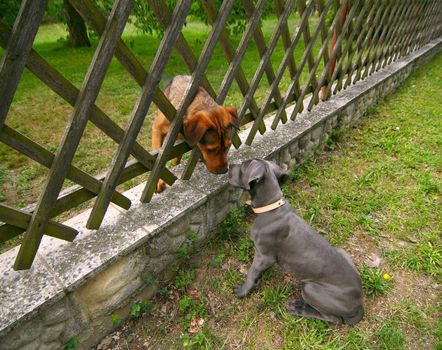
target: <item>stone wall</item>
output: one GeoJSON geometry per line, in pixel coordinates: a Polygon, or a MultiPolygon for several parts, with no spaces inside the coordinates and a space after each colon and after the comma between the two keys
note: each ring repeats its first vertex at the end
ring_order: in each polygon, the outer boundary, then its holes
{"type": "MultiPolygon", "coordinates": [[[[151,298],[156,292],[156,286],[145,282],[147,278],[154,276],[159,279],[170,279],[170,266],[176,261],[178,248],[187,242],[189,232],[194,232],[202,243],[208,240],[216,227],[221,224],[231,209],[241,205],[241,191],[230,187],[227,182],[227,175],[214,176],[208,173],[201,163],[190,181],[179,181],[162,195],[155,195],[151,203],[143,204],[138,202],[143,186],[138,186],[124,193],[133,201],[133,206],[126,212],[111,204],[103,225],[97,232],[84,229],[89,210],[65,223],[81,231],[73,243],[64,242],[45,236],[33,267],[28,271],[13,271],[11,267],[17,252],[17,248],[0,255],[0,350],[31,349],[62,349],[70,342],[78,341],[78,348],[87,349],[93,346],[116,327],[112,319],[126,319],[134,300],[142,301],[151,298]]],[[[296,120],[283,125],[256,138],[252,147],[245,146],[231,152],[232,163],[238,163],[249,158],[265,158],[290,168],[314,155],[315,151],[322,147],[334,130],[345,129],[356,124],[369,107],[394,90],[415,68],[418,63],[425,62],[442,50],[442,39],[432,42],[417,52],[371,76],[335,96],[330,100],[315,107],[313,111],[300,114],[296,120]]],[[[180,172],[183,167],[177,167],[173,171],[180,172]]],[[[246,130],[241,137],[248,135],[246,130]]]]}

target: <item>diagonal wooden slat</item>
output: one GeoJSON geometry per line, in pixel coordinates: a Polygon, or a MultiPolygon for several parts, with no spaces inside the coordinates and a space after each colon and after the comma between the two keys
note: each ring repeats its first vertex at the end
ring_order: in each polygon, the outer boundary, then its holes
{"type": "MultiPolygon", "coordinates": [[[[285,51],[289,51],[291,39],[290,33],[287,22],[282,24],[282,40],[285,51]]],[[[293,80],[296,74],[297,70],[296,61],[295,63],[294,53],[292,52],[289,56],[288,60],[288,64],[289,72],[291,79],[293,80]]],[[[274,0],[275,7],[275,11],[278,17],[281,17],[283,9],[283,0],[274,0]]],[[[295,100],[300,93],[300,85],[299,80],[295,82],[294,95],[293,97],[295,100]]],[[[276,94],[276,103],[277,101],[276,109],[278,109],[282,103],[276,94]]],[[[285,113],[281,115],[281,119],[284,124],[284,119],[288,118],[285,113]]],[[[278,124],[274,122],[271,127],[274,131],[278,124]]],[[[303,104],[299,107],[303,110],[303,104]]],[[[268,84],[271,84],[270,80],[268,84]]]]}
{"type": "MultiPolygon", "coordinates": [[[[287,51],[290,45],[291,39],[290,31],[289,30],[288,23],[286,22],[282,24],[282,39],[285,51],[287,51]]],[[[288,65],[291,78],[293,79],[295,75],[297,70],[295,60],[293,55],[290,55],[288,65]]],[[[284,7],[285,9],[284,5],[283,0],[274,0],[275,12],[279,19],[279,17],[281,17],[284,7]]],[[[299,93],[300,92],[300,88],[298,83],[297,91],[295,91],[295,93],[299,93]]]]}
{"type": "MultiPolygon", "coordinates": [[[[287,49],[278,69],[274,80],[270,87],[270,92],[262,104],[257,118],[252,126],[245,144],[249,145],[252,143],[257,131],[257,121],[261,121],[267,112],[267,108],[272,98],[272,92],[277,88],[290,61],[290,58],[293,54],[294,50],[298,43],[304,30],[304,27],[308,25],[308,17],[313,5],[312,1],[302,14],[299,26],[296,30],[293,36],[288,49],[287,49]]],[[[292,95],[289,87],[289,92],[285,96],[283,103],[279,106],[279,110],[284,109],[288,103],[292,100],[292,95]]],[[[295,76],[292,80],[293,90],[294,90],[304,66],[300,64],[295,76]]],[[[276,116],[271,128],[275,128],[283,112],[276,116]]]]}
{"type": "MultiPolygon", "coordinates": [[[[27,68],[56,93],[73,106],[75,103],[79,93],[78,89],[60,73],[54,68],[36,52],[32,49],[29,56],[27,64],[27,68]]],[[[114,141],[119,143],[123,137],[124,131],[97,106],[93,105],[89,112],[90,121],[94,124],[114,141]]],[[[154,162],[154,158],[136,141],[132,150],[132,155],[143,164],[146,168],[150,170],[154,162]]],[[[0,20],[0,46],[4,47],[9,39],[10,35],[10,28],[0,20]]],[[[166,183],[171,184],[177,179],[174,175],[166,169],[162,176],[166,183]]]]}
{"type": "Polygon", "coordinates": [[[428,9],[429,8],[433,9],[427,13],[429,14],[426,17],[427,20],[422,24],[423,29],[419,35],[420,39],[419,40],[419,45],[422,46],[432,40],[441,36],[442,34],[442,21],[439,20],[442,16],[442,4],[440,1],[434,0],[428,5],[428,9]]]}
{"type": "Polygon", "coordinates": [[[52,208],[56,201],[70,164],[77,148],[88,120],[88,112],[95,102],[108,67],[115,51],[117,41],[122,33],[131,9],[132,0],[116,0],[105,29],[95,53],[71,115],[70,121],[63,136],[50,170],[47,180],[25,235],[23,243],[20,248],[14,266],[15,270],[26,269],[31,266],[51,213],[52,208]]]}
{"type": "Polygon", "coordinates": [[[361,74],[360,78],[364,80],[367,76],[377,48],[378,48],[380,42],[382,41],[389,26],[389,21],[392,17],[392,15],[398,8],[398,3],[393,3],[388,5],[382,18],[379,26],[376,30],[374,36],[375,39],[368,48],[367,53],[364,60],[362,64],[363,72],[361,67],[361,74]]]}
{"type": "Polygon", "coordinates": [[[212,26],[212,30],[206,42],[202,51],[196,68],[192,75],[192,78],[188,88],[187,87],[186,95],[181,103],[177,112],[177,116],[171,124],[169,131],[164,141],[163,146],[160,151],[161,156],[158,157],[154,168],[150,174],[149,178],[143,192],[141,199],[142,202],[149,201],[153,195],[156,184],[158,180],[158,175],[161,168],[165,165],[168,153],[180,129],[181,129],[183,117],[188,107],[194,98],[201,80],[204,72],[207,67],[214,50],[217,42],[224,30],[224,27],[233,5],[233,0],[227,0],[222,3],[219,13],[212,26]]]}
{"type": "Polygon", "coordinates": [[[248,22],[244,35],[242,37],[240,42],[234,55],[234,59],[230,63],[227,71],[225,75],[218,94],[217,99],[217,103],[223,103],[226,97],[232,83],[235,77],[250,41],[259,25],[265,7],[268,0],[259,0],[259,1],[251,18],[248,22]]]}
{"type": "MultiPolygon", "coordinates": [[[[295,78],[297,80],[299,80],[303,69],[304,69],[305,64],[313,58],[312,54],[312,50],[315,42],[321,30],[322,24],[325,20],[328,12],[332,4],[332,0],[328,0],[323,10],[319,19],[318,25],[314,33],[313,37],[308,36],[310,41],[306,44],[305,50],[298,67],[298,72],[295,78]]],[[[301,92],[297,99],[297,104],[296,102],[295,109],[300,108],[301,102],[308,88],[311,86],[312,88],[317,86],[317,82],[315,74],[316,68],[314,71],[310,70],[311,74],[310,73],[311,79],[309,79],[310,85],[308,82],[301,92]]],[[[286,107],[288,101],[288,97],[293,93],[294,85],[293,81],[286,94],[286,98],[283,104],[278,111],[274,119],[280,119],[281,109],[286,107]]],[[[304,14],[308,14],[310,10],[309,8],[304,9],[304,14]]],[[[315,63],[313,62],[311,69],[314,69],[315,63]]],[[[320,52],[321,56],[324,53],[320,52]]],[[[304,33],[306,32],[304,29],[304,33]]]]}
{"type": "MultiPolygon", "coordinates": [[[[27,228],[31,220],[32,216],[28,213],[22,210],[16,209],[6,205],[0,203],[0,220],[16,227],[23,229],[27,228]]],[[[71,242],[74,240],[78,232],[74,229],[70,227],[50,220],[47,225],[46,234],[56,238],[62,239],[71,242]]],[[[0,242],[4,242],[9,239],[15,236],[5,235],[0,235],[0,242]]],[[[23,231],[21,230],[16,231],[20,233],[23,231]]]]}
{"type": "MultiPolygon", "coordinates": [[[[327,32],[326,24],[327,23],[323,22],[319,24],[321,29],[320,34],[321,32],[321,41],[322,43],[326,42],[327,32]]],[[[327,64],[329,60],[329,50],[327,42],[325,45],[326,45],[323,53],[323,66],[325,67],[327,64]]],[[[332,4],[333,8],[332,13],[334,10],[334,12],[338,11],[340,4],[340,0],[334,0],[332,4]]],[[[320,13],[324,8],[324,0],[318,0],[318,5],[320,13]]],[[[339,30],[339,24],[340,22],[338,20],[336,27],[334,28],[339,30]]],[[[315,104],[319,102],[319,98],[317,97],[315,104]]],[[[317,89],[313,86],[313,90],[317,89]]],[[[335,29],[334,35],[335,36],[336,31],[335,29]]],[[[309,67],[311,71],[311,67],[309,66],[309,67]]]]}
{"type": "MultiPolygon", "coordinates": [[[[291,6],[290,10],[286,10],[288,6],[284,6],[280,9],[280,0],[275,0],[275,7],[278,18],[277,28],[281,27],[281,34],[283,38],[283,42],[286,49],[290,44],[290,39],[288,31],[287,20],[283,21],[280,20],[281,16],[285,17],[287,11],[290,12],[292,7],[291,6]],[[287,43],[284,38],[289,38],[287,43]]],[[[254,38],[261,60],[265,59],[268,54],[268,50],[270,50],[266,45],[263,33],[260,26],[258,27],[254,34],[254,38]]],[[[264,66],[264,68],[268,83],[271,85],[275,79],[275,74],[270,58],[264,66]]],[[[243,4],[248,18],[252,17],[254,11],[254,7],[252,2],[248,0],[243,0],[243,4]]],[[[274,101],[277,108],[282,104],[282,98],[279,86],[277,86],[274,93],[274,101]]],[[[292,54],[290,56],[288,65],[289,67],[290,74],[296,74],[296,65],[292,54]]],[[[284,113],[282,116],[283,123],[287,121],[287,115],[284,113]]],[[[274,48],[271,49],[273,53],[274,48]]],[[[295,96],[297,92],[295,89],[295,96]]],[[[293,2],[289,3],[293,5],[293,2]]],[[[252,90],[252,87],[248,90],[252,90]]]]}
{"type": "MultiPolygon", "coordinates": [[[[299,111],[299,104],[304,98],[308,91],[309,85],[313,88],[312,81],[315,81],[316,86],[318,85],[316,80],[312,79],[315,77],[316,79],[316,72],[319,66],[320,62],[323,57],[325,50],[328,50],[328,43],[331,39],[333,35],[334,29],[337,23],[340,19],[342,11],[345,6],[342,6],[336,11],[333,22],[328,31],[326,38],[323,40],[322,45],[318,53],[317,58],[314,65],[309,73],[308,81],[303,88],[290,116],[291,120],[294,120],[296,116],[299,111]]],[[[314,41],[317,36],[318,32],[320,29],[320,22],[313,37],[313,41],[314,41]]],[[[313,46],[313,42],[308,44],[313,46]]],[[[324,11],[328,13],[328,10],[324,11]]],[[[308,48],[311,50],[311,47],[308,48]]]]}
{"type": "MultiPolygon", "coordinates": [[[[60,194],[50,214],[50,219],[77,206],[95,197],[95,194],[88,190],[79,186],[74,186],[71,188],[67,189],[60,194]]],[[[118,185],[128,181],[133,178],[145,173],[145,167],[139,162],[135,160],[131,160],[126,165],[118,182],[118,185]]],[[[14,237],[25,231],[26,230],[8,224],[0,225],[0,237],[4,237],[7,239],[14,237]]],[[[169,160],[181,155],[189,150],[188,144],[182,141],[181,142],[177,142],[169,156],[169,160]]],[[[106,174],[97,176],[97,180],[101,182],[105,179],[106,174]]],[[[35,210],[35,205],[25,210],[32,214],[35,210]]],[[[155,151],[153,155],[156,159],[157,154],[155,151]]]]}
{"type": "MultiPolygon", "coordinates": [[[[220,37],[220,44],[226,58],[229,64],[234,60],[234,51],[235,51],[226,31],[227,30],[222,30],[220,37]]],[[[213,0],[202,0],[201,4],[207,16],[209,22],[212,26],[219,13],[216,8],[215,1],[213,0]]],[[[242,94],[244,97],[249,89],[249,84],[246,78],[244,71],[240,68],[239,68],[235,79],[242,94]]],[[[255,100],[256,99],[252,99],[250,106],[250,110],[254,118],[258,113],[259,109],[255,100]]],[[[259,127],[259,131],[263,134],[266,130],[265,124],[260,122],[259,127]]],[[[234,140],[235,147],[239,147],[239,144],[234,140]]]]}
{"type": "MultiPolygon", "coordinates": [[[[129,155],[129,153],[140,130],[154,96],[154,92],[157,88],[166,65],[190,9],[192,0],[181,0],[176,6],[170,26],[166,30],[156,55],[153,61],[140,95],[134,107],[127,125],[123,139],[120,143],[112,162],[111,168],[108,173],[92,210],[86,226],[91,229],[97,229],[100,225],[110,202],[111,195],[115,189],[122,171],[129,155]]],[[[159,168],[158,166],[159,160],[163,158],[162,155],[156,159],[151,174],[155,171],[159,176],[163,170],[165,163],[159,168]]],[[[172,125],[176,120],[178,116],[175,116],[172,125]]]]}
{"type": "Polygon", "coordinates": [[[433,9],[434,9],[431,13],[430,17],[429,25],[426,26],[426,32],[422,36],[421,45],[428,43],[428,42],[441,36],[442,34],[442,21],[440,21],[442,14],[442,2],[435,0],[433,2],[433,9]]]}
{"type": "Polygon", "coordinates": [[[441,10],[442,5],[439,0],[439,2],[434,2],[429,1],[427,4],[427,8],[431,11],[426,12],[426,16],[421,16],[421,20],[419,22],[417,26],[417,31],[416,29],[417,34],[416,43],[417,47],[421,47],[425,43],[426,43],[433,39],[432,36],[432,32],[436,31],[437,27],[441,28],[442,26],[440,19],[442,15],[441,10]],[[437,10],[437,6],[439,6],[439,11],[437,10]]]}
{"type": "Polygon", "coordinates": [[[366,64],[365,60],[366,60],[373,39],[377,34],[381,27],[380,23],[382,23],[384,18],[387,16],[389,3],[381,1],[379,8],[376,13],[375,17],[369,26],[369,30],[363,43],[360,51],[351,71],[352,73],[356,70],[355,76],[349,74],[345,83],[344,88],[349,85],[353,80],[353,84],[354,83],[360,80],[362,71],[366,64]],[[367,53],[363,60],[364,53],[367,53]]]}
{"type": "MultiPolygon", "coordinates": [[[[312,40],[310,32],[310,26],[308,22],[303,31],[304,46],[307,46],[312,40]]],[[[301,16],[306,10],[306,0],[298,0],[297,3],[298,11],[301,16]]],[[[307,58],[307,60],[309,71],[313,70],[314,62],[313,54],[311,51],[307,58]]],[[[328,8],[326,11],[323,4],[324,0],[318,0],[318,5],[321,13],[328,12],[328,8]]],[[[321,28],[321,33],[323,32],[324,28],[325,21],[320,21],[317,26],[321,28]]],[[[316,77],[313,77],[312,84],[312,88],[315,89],[317,84],[316,77]]],[[[310,16],[308,16],[307,19],[308,20],[310,16]]],[[[298,98],[299,101],[299,95],[298,98]]],[[[280,119],[280,117],[277,118],[280,119]]],[[[324,37],[323,40],[324,42],[324,37]]]]}
{"type": "Polygon", "coordinates": [[[360,11],[357,17],[356,23],[354,25],[350,30],[350,34],[347,40],[346,45],[336,65],[336,68],[333,73],[330,79],[330,82],[327,86],[325,94],[326,96],[330,95],[333,83],[337,77],[338,79],[334,93],[335,93],[342,88],[342,82],[343,76],[347,73],[346,68],[344,71],[342,68],[344,60],[347,56],[348,62],[350,62],[353,56],[356,51],[354,49],[350,54],[351,47],[353,43],[354,38],[357,33],[361,32],[360,38],[362,38],[363,32],[362,28],[361,28],[366,11],[371,7],[374,12],[373,0],[370,0],[365,2],[360,11]]]}
{"type": "Polygon", "coordinates": [[[387,47],[383,47],[381,50],[383,55],[380,57],[378,66],[375,68],[378,70],[386,65],[388,61],[392,58],[398,47],[401,42],[405,40],[406,35],[409,31],[412,25],[412,21],[410,21],[413,8],[412,3],[408,3],[404,5],[402,18],[397,22],[397,26],[393,29],[394,33],[391,34],[392,36],[387,47]]]}
{"type": "MultiPolygon", "coordinates": [[[[346,75],[346,80],[343,85],[344,90],[351,82],[352,77],[354,71],[358,68],[361,63],[361,58],[365,48],[365,44],[374,28],[373,24],[376,20],[380,18],[380,11],[382,4],[382,0],[375,0],[367,17],[367,21],[361,26],[361,31],[355,44],[355,50],[352,51],[343,70],[343,75],[346,75]],[[356,58],[353,64],[353,57],[357,54],[356,58]]],[[[339,81],[337,86],[340,86],[339,81]]]]}
{"type": "MultiPolygon", "coordinates": [[[[331,44],[330,50],[328,56],[324,56],[324,67],[328,67],[326,74],[325,82],[332,81],[331,76],[335,70],[336,65],[336,61],[339,60],[342,54],[341,42],[337,43],[337,38],[340,36],[344,23],[346,20],[349,7],[351,1],[348,1],[341,12],[341,16],[335,27],[331,44]],[[329,57],[335,49],[337,45],[336,55],[333,59],[329,57]],[[328,61],[330,58],[331,62],[328,61]]],[[[318,98],[324,101],[330,98],[330,94],[327,94],[327,85],[321,85],[321,89],[317,99],[313,94],[313,98],[317,104],[318,98]]],[[[335,3],[336,10],[342,2],[342,0],[336,0],[335,3]]],[[[350,28],[346,32],[351,31],[352,23],[350,20],[349,24],[350,28]]],[[[323,39],[324,41],[324,34],[321,33],[323,39]]],[[[338,70],[341,68],[337,68],[338,70]]]]}
{"type": "MultiPolygon", "coordinates": [[[[49,169],[52,165],[55,155],[43,147],[12,128],[5,124],[2,131],[0,133],[0,141],[13,148],[49,169]]],[[[75,182],[95,194],[98,194],[102,183],[100,181],[72,165],[68,165],[69,169],[67,174],[67,178],[75,182]]],[[[130,200],[118,192],[115,192],[112,199],[114,203],[125,209],[129,209],[131,204],[130,200]]]]}
{"type": "MultiPolygon", "coordinates": [[[[193,52],[191,47],[186,40],[183,34],[181,32],[175,44],[175,48],[182,58],[190,72],[194,70],[197,64],[197,59],[193,52]]],[[[172,16],[168,7],[165,2],[161,1],[152,0],[148,0],[149,5],[155,14],[164,30],[170,25],[172,16]]],[[[216,99],[216,95],[215,91],[210,83],[204,73],[201,84],[207,91],[210,94],[212,98],[216,99]]]]}
{"type": "Polygon", "coordinates": [[[385,47],[388,47],[392,35],[398,27],[397,25],[399,18],[401,18],[405,12],[406,6],[398,4],[395,9],[391,13],[388,22],[385,26],[380,38],[377,43],[373,51],[372,59],[369,60],[370,68],[365,71],[364,74],[370,74],[370,75],[374,73],[378,62],[379,62],[383,55],[383,51],[385,47]]]}
{"type": "Polygon", "coordinates": [[[427,19],[430,19],[432,15],[431,11],[433,6],[427,6],[431,3],[426,0],[425,5],[424,13],[420,13],[417,10],[421,4],[415,2],[411,2],[410,5],[411,10],[408,18],[407,19],[406,28],[405,32],[400,40],[398,45],[394,48],[394,52],[389,58],[386,64],[390,64],[391,62],[396,60],[400,55],[412,42],[417,34],[417,32],[422,23],[427,23],[427,19]]]}
{"type": "Polygon", "coordinates": [[[43,17],[45,9],[47,4],[47,0],[23,0],[13,28],[9,42],[0,62],[0,131],[5,120],[12,102],[21,76],[23,71],[30,51],[40,23],[43,17]]]}
{"type": "MultiPolygon", "coordinates": [[[[331,66],[337,57],[340,50],[340,45],[342,40],[346,33],[349,28],[356,11],[359,5],[360,0],[356,0],[352,6],[350,11],[346,18],[344,25],[341,30],[336,39],[335,46],[331,54],[327,63],[324,68],[320,78],[317,86],[313,93],[312,97],[309,103],[308,108],[309,112],[311,110],[316,99],[316,96],[318,96],[320,91],[326,82],[330,86],[334,83],[330,76],[329,78],[331,66]],[[328,77],[329,81],[325,82],[328,77]]],[[[344,0],[341,6],[344,8],[348,2],[344,0]]]]}
{"type": "MultiPolygon", "coordinates": [[[[106,19],[99,7],[96,3],[90,0],[68,0],[76,10],[94,30],[100,37],[105,29],[106,19]]],[[[147,78],[147,72],[133,53],[121,39],[120,39],[117,44],[115,56],[122,65],[132,76],[138,84],[141,88],[147,78]]],[[[156,87],[153,101],[161,111],[170,121],[174,119],[176,110],[161,90],[156,87]]]]}
{"type": "MultiPolygon", "coordinates": [[[[269,42],[269,46],[262,57],[259,65],[251,82],[249,90],[239,110],[238,115],[239,120],[242,120],[247,109],[251,98],[254,94],[259,85],[262,77],[265,71],[269,65],[271,56],[275,49],[278,42],[278,40],[282,33],[283,23],[286,23],[288,17],[294,5],[292,0],[287,0],[283,10],[279,18],[277,28],[273,34],[269,42]]],[[[269,101],[272,96],[272,91],[268,95],[269,101]]],[[[274,77],[270,84],[270,85],[276,81],[274,77]]],[[[257,118],[261,118],[261,110],[260,112],[257,118]]],[[[279,93],[279,90],[276,84],[275,90],[277,89],[279,93]]],[[[290,58],[286,61],[290,64],[290,58]]],[[[287,56],[292,58],[292,55],[287,56]]]]}

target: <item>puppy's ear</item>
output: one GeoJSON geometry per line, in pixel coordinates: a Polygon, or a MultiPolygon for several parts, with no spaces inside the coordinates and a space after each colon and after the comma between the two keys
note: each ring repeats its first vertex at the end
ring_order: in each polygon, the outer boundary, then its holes
{"type": "Polygon", "coordinates": [[[186,117],[183,123],[184,135],[187,142],[192,146],[200,142],[201,139],[211,125],[210,119],[203,110],[190,116],[186,117]]]}
{"type": "Polygon", "coordinates": [[[228,113],[230,117],[229,127],[230,125],[236,129],[238,129],[240,128],[238,118],[237,109],[233,107],[225,107],[225,108],[228,113]]]}
{"type": "Polygon", "coordinates": [[[254,182],[259,182],[263,179],[266,174],[267,171],[265,165],[261,162],[257,160],[253,160],[250,164],[247,170],[247,178],[245,182],[245,189],[250,191],[251,185],[254,182]]]}
{"type": "Polygon", "coordinates": [[[274,173],[277,179],[280,186],[282,186],[289,178],[288,173],[280,167],[275,163],[271,161],[268,161],[271,171],[274,173]]]}

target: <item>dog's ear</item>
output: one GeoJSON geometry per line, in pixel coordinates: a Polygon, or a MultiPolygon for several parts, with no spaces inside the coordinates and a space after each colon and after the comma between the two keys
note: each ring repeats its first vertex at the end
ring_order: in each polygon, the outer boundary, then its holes
{"type": "Polygon", "coordinates": [[[252,160],[249,165],[247,169],[247,175],[245,181],[245,189],[250,191],[251,185],[254,182],[258,183],[259,182],[263,179],[266,174],[267,170],[265,165],[262,161],[256,160],[252,160]]]}
{"type": "Polygon", "coordinates": [[[275,163],[271,161],[268,161],[269,166],[271,170],[275,175],[277,179],[280,186],[282,186],[289,178],[288,173],[280,167],[275,163]]]}
{"type": "Polygon", "coordinates": [[[238,118],[237,109],[233,107],[225,107],[225,109],[228,113],[230,117],[229,126],[231,126],[239,130],[240,127],[239,124],[238,118]]]}
{"type": "Polygon", "coordinates": [[[200,142],[201,139],[211,125],[210,119],[204,111],[200,111],[190,116],[186,117],[183,123],[184,135],[187,142],[192,146],[200,142]]]}

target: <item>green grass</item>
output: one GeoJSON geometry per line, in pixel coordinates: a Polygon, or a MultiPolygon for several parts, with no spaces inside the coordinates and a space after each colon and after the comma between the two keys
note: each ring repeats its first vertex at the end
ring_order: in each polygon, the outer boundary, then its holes
{"type": "Polygon", "coordinates": [[[170,291],[154,297],[155,311],[120,327],[120,340],[112,345],[124,347],[126,339],[134,339],[129,348],[146,343],[153,348],[182,349],[222,349],[235,348],[260,349],[346,349],[350,350],[371,349],[440,349],[442,345],[440,289],[441,251],[441,201],[442,107],[436,97],[442,87],[442,54],[415,71],[397,92],[370,110],[359,128],[335,134],[324,151],[311,160],[290,171],[290,181],[284,188],[285,195],[299,213],[330,241],[348,251],[361,273],[365,296],[365,318],[356,326],[332,326],[322,321],[294,317],[285,310],[285,301],[301,297],[295,277],[286,275],[276,266],[263,273],[259,288],[246,298],[238,300],[233,294],[232,287],[243,281],[251,259],[248,233],[253,215],[244,210],[233,211],[217,234],[217,238],[184,259],[181,269],[197,277],[183,287],[176,278],[173,283],[160,283],[162,290],[170,291]],[[368,268],[368,257],[375,252],[381,259],[380,267],[368,268]]]}
{"type": "Polygon", "coordinates": [[[379,294],[384,294],[390,289],[392,281],[391,282],[391,277],[388,273],[383,273],[382,269],[376,268],[370,268],[366,266],[360,271],[362,282],[363,288],[367,296],[375,296],[379,294]]]}

